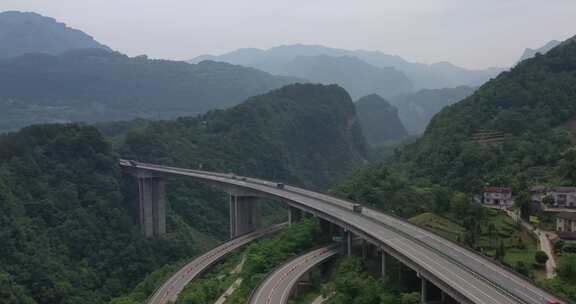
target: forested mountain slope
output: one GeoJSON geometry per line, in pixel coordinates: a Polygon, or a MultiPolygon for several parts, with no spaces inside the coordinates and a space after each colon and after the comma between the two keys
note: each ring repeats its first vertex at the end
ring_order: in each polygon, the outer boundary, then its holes
{"type": "Polygon", "coordinates": [[[143,56],[131,58],[122,54],[99,49],[84,49],[65,52],[61,55],[29,54],[14,58],[0,60],[0,131],[14,129],[34,123],[48,122],[125,120],[136,117],[153,118],[172,118],[177,116],[194,115],[212,109],[229,107],[237,104],[249,97],[297,81],[297,79],[275,76],[253,69],[223,63],[207,62],[193,65],[183,62],[160,60],[150,60],[143,56]]]}
{"type": "Polygon", "coordinates": [[[503,184],[527,183],[555,178],[576,182],[572,167],[576,158],[573,148],[574,134],[574,120],[576,116],[576,40],[566,42],[543,55],[523,61],[510,71],[484,85],[471,96],[460,102],[446,108],[434,118],[421,139],[403,152],[403,160],[415,175],[431,178],[435,182],[439,182],[462,189],[476,190],[488,183],[503,184]]]}
{"type": "MultiPolygon", "coordinates": [[[[165,265],[188,258],[212,245],[214,240],[228,238],[226,195],[184,179],[173,178],[168,181],[168,234],[157,240],[144,239],[136,222],[137,185],[132,177],[122,177],[117,164],[118,156],[96,128],[77,124],[27,126],[19,132],[0,135],[0,266],[0,294],[6,303],[89,303],[100,304],[127,293],[146,276],[165,265]]],[[[249,99],[244,103],[228,110],[216,110],[195,118],[183,118],[173,121],[141,122],[122,126],[132,128],[118,148],[124,157],[169,165],[213,170],[264,177],[322,188],[332,185],[365,161],[365,146],[352,101],[346,91],[336,86],[308,85],[292,85],[249,99]]],[[[263,214],[269,214],[270,207],[264,206],[263,214]]]]}
{"type": "Polygon", "coordinates": [[[66,24],[58,22],[54,19],[30,12],[7,11],[5,12],[0,12],[0,58],[14,57],[28,53],[35,53],[58,54],[73,49],[94,48],[109,49],[108,47],[101,44],[85,33],[81,31],[67,27],[66,24]]]}
{"type": "Polygon", "coordinates": [[[398,114],[398,109],[390,104],[389,102],[378,95],[372,94],[360,98],[356,103],[356,109],[361,126],[367,142],[372,145],[378,145],[390,140],[398,140],[404,138],[408,135],[404,126],[400,120],[398,114]]]}
{"type": "Polygon", "coordinates": [[[151,122],[146,127],[134,129],[128,133],[122,151],[124,157],[194,168],[201,166],[205,169],[236,173],[287,181],[316,188],[324,188],[333,184],[344,177],[353,169],[363,163],[365,158],[365,145],[353,102],[345,90],[335,85],[296,84],[287,86],[249,99],[238,106],[225,110],[212,111],[195,118],[181,118],[174,121],[151,122]]]}
{"type": "Polygon", "coordinates": [[[25,128],[19,132],[0,135],[0,302],[9,304],[58,303],[107,303],[111,297],[125,293],[147,274],[168,263],[174,262],[202,251],[212,244],[210,239],[188,227],[171,211],[168,221],[170,233],[160,240],[147,240],[142,237],[138,226],[133,219],[132,199],[125,199],[125,194],[137,189],[135,184],[123,187],[131,190],[122,191],[123,184],[117,163],[119,159],[95,127],[72,125],[39,125],[25,128]]]}

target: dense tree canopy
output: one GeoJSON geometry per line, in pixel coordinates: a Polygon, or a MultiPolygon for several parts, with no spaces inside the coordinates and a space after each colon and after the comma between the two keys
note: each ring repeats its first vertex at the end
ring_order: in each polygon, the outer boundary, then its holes
{"type": "Polygon", "coordinates": [[[558,177],[555,166],[561,165],[560,169],[566,171],[571,166],[572,158],[566,153],[572,145],[574,128],[572,123],[576,115],[576,42],[568,42],[544,55],[538,55],[534,58],[522,62],[509,72],[504,72],[500,76],[484,85],[471,96],[461,102],[446,108],[435,117],[423,136],[419,141],[405,149],[402,158],[415,176],[425,176],[436,182],[452,186],[462,190],[478,190],[487,184],[511,185],[518,189],[526,183],[558,177]],[[492,143],[480,140],[482,134],[492,134],[492,143]]]}
{"type": "Polygon", "coordinates": [[[162,239],[150,241],[142,237],[131,216],[132,212],[123,197],[121,176],[117,164],[117,159],[110,146],[95,128],[81,125],[38,125],[26,128],[19,132],[0,136],[0,296],[9,303],[106,303],[111,296],[120,294],[138,282],[143,276],[164,264],[184,258],[207,246],[197,243],[198,239],[191,231],[180,224],[171,223],[174,232],[162,239]]]}

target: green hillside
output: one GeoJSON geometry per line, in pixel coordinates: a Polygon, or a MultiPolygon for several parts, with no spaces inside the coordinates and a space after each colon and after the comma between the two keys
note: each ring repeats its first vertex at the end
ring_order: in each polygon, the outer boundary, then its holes
{"type": "Polygon", "coordinates": [[[250,98],[240,105],[227,110],[213,111],[195,118],[182,118],[172,121],[152,122],[142,128],[136,128],[128,133],[122,151],[123,157],[158,163],[221,171],[285,181],[316,188],[324,188],[335,184],[355,168],[363,164],[366,154],[365,144],[351,98],[345,90],[335,85],[328,86],[307,84],[297,84],[284,87],[266,94],[250,98]]]}
{"type": "Polygon", "coordinates": [[[372,145],[379,145],[391,140],[399,140],[408,136],[407,132],[398,115],[398,109],[390,104],[389,102],[378,95],[372,94],[360,98],[356,103],[356,110],[367,142],[372,145]]]}
{"type": "Polygon", "coordinates": [[[147,274],[168,263],[172,263],[204,250],[213,244],[212,240],[184,224],[177,215],[171,213],[169,219],[170,233],[160,240],[147,240],[142,237],[138,226],[134,222],[132,215],[134,211],[124,193],[116,156],[109,145],[95,128],[78,125],[39,125],[26,128],[19,132],[0,136],[0,295],[3,303],[105,303],[113,296],[125,293],[147,274]]]}
{"type": "Polygon", "coordinates": [[[576,154],[571,150],[574,137],[573,123],[576,116],[576,42],[567,42],[543,55],[522,62],[516,67],[484,85],[471,96],[460,102],[446,108],[433,118],[422,138],[403,152],[402,161],[413,175],[427,177],[433,181],[465,190],[477,190],[487,183],[519,185],[545,180],[558,179],[575,182],[575,175],[571,169],[576,159],[576,154]],[[486,134],[492,134],[490,140],[486,140],[486,134]]]}
{"type": "MultiPolygon", "coordinates": [[[[168,234],[157,240],[147,240],[142,237],[134,216],[137,188],[133,179],[123,178],[117,165],[118,155],[95,127],[69,124],[65,125],[38,125],[0,136],[0,276],[0,295],[10,303],[107,303],[111,298],[128,294],[138,283],[147,278],[136,290],[144,296],[155,287],[153,283],[172,268],[163,266],[176,263],[206,250],[214,241],[228,237],[225,195],[187,180],[172,178],[168,184],[168,234]]],[[[125,157],[171,165],[195,168],[202,164],[202,168],[281,180],[323,189],[335,183],[356,167],[362,165],[365,155],[364,142],[356,119],[354,106],[348,94],[339,86],[305,85],[292,85],[249,99],[244,103],[228,110],[213,111],[196,118],[182,118],[175,121],[144,122],[121,124],[120,128],[131,128],[118,148],[125,157]]],[[[265,206],[264,214],[278,207],[265,206]]],[[[123,134],[112,128],[110,133],[123,134]]]]}

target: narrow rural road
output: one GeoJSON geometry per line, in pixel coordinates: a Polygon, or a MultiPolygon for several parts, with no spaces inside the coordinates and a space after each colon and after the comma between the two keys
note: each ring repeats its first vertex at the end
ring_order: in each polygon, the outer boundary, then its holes
{"type": "Polygon", "coordinates": [[[546,268],[547,278],[554,278],[556,275],[556,262],[551,243],[546,233],[546,232],[540,230],[536,230],[536,234],[538,235],[539,239],[540,249],[548,255],[548,260],[546,263],[546,268]]]}
{"type": "Polygon", "coordinates": [[[515,221],[519,222],[525,229],[534,233],[538,240],[539,245],[539,249],[547,254],[548,260],[545,266],[546,268],[546,275],[548,279],[556,277],[556,263],[555,258],[551,244],[546,232],[539,229],[534,228],[531,224],[522,219],[518,214],[511,211],[507,210],[507,214],[515,221]]]}

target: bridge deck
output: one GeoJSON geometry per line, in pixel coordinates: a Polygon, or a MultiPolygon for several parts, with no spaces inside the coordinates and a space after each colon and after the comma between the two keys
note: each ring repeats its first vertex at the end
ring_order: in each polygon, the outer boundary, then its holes
{"type": "Polygon", "coordinates": [[[510,304],[514,303],[537,304],[545,304],[552,299],[562,302],[529,282],[470,251],[460,247],[429,232],[396,218],[368,209],[362,215],[351,211],[349,202],[321,194],[293,187],[277,188],[275,183],[252,179],[239,179],[227,174],[215,173],[138,163],[134,167],[128,161],[122,161],[121,165],[163,174],[186,176],[202,181],[225,187],[234,187],[261,194],[267,197],[279,199],[295,207],[299,208],[340,225],[382,247],[461,302],[483,304],[510,304]]]}

